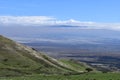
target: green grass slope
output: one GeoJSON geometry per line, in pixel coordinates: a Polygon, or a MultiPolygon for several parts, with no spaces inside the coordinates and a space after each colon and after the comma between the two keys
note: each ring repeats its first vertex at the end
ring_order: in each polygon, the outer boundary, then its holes
{"type": "Polygon", "coordinates": [[[59,61],[48,56],[42,53],[38,52],[32,48],[29,47],[15,42],[16,41],[11,40],[0,35],[0,76],[15,76],[27,74],[56,74],[74,73],[78,73],[84,71],[81,66],[72,62],[69,62],[71,64],[69,65],[68,62],[61,61],[59,61]],[[74,64],[74,66],[70,66],[72,64],[74,64]],[[80,68],[82,69],[77,69],[80,68]]]}
{"type": "Polygon", "coordinates": [[[120,80],[120,73],[85,73],[87,74],[73,75],[68,75],[70,76],[62,75],[33,75],[29,76],[15,77],[6,77],[8,78],[4,77],[0,78],[0,80],[120,80]]]}
{"type": "Polygon", "coordinates": [[[60,59],[59,61],[65,64],[66,66],[67,67],[68,67],[74,70],[75,71],[84,72],[88,72],[86,70],[87,68],[91,68],[94,72],[97,71],[97,70],[93,68],[90,66],[89,66],[85,63],[71,59],[60,59]]]}

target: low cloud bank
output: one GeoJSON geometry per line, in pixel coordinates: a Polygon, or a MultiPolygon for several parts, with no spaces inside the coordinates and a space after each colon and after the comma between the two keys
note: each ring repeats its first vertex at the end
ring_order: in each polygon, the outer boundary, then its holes
{"type": "Polygon", "coordinates": [[[120,23],[103,23],[89,22],[83,22],[72,19],[68,20],[59,20],[53,17],[49,16],[0,16],[0,25],[16,25],[14,24],[21,25],[31,25],[35,26],[35,25],[39,26],[43,25],[47,26],[56,25],[61,25],[74,26],[80,27],[82,26],[86,26],[81,28],[88,29],[105,29],[116,30],[120,30],[120,23]]]}

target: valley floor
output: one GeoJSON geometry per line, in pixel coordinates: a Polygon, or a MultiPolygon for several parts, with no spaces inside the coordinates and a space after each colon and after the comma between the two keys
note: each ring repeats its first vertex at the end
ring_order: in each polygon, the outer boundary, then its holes
{"type": "Polygon", "coordinates": [[[120,80],[120,73],[85,73],[87,74],[73,75],[33,75],[29,76],[15,77],[1,77],[0,80],[120,80]]]}

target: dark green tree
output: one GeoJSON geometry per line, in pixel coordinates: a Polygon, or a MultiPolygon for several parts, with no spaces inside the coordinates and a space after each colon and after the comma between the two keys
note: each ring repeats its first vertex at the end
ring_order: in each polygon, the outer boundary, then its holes
{"type": "Polygon", "coordinates": [[[93,69],[91,68],[86,68],[86,71],[89,72],[93,71],[93,69]]]}

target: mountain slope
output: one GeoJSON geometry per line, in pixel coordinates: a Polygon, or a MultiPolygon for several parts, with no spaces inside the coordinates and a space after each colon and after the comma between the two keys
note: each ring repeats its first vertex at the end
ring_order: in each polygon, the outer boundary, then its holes
{"type": "Polygon", "coordinates": [[[79,68],[79,70],[74,69],[68,66],[73,65],[71,64],[67,64],[52,58],[42,53],[38,52],[34,49],[24,45],[17,43],[16,42],[4,37],[0,35],[0,76],[11,76],[27,74],[39,73],[42,74],[56,74],[71,73],[82,72],[79,68]]]}

